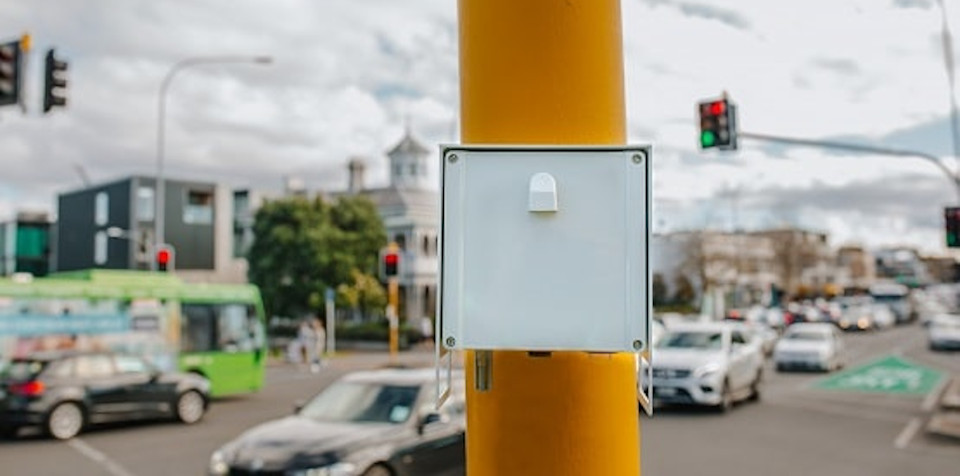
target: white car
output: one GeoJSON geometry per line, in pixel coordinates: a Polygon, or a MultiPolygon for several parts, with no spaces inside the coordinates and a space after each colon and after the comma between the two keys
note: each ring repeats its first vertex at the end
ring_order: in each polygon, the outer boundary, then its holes
{"type": "Polygon", "coordinates": [[[876,329],[888,329],[893,327],[897,324],[896,316],[892,309],[887,304],[875,304],[872,306],[873,314],[873,322],[876,329]]]}
{"type": "Polygon", "coordinates": [[[929,348],[932,350],[960,349],[960,315],[952,314],[941,314],[932,318],[928,327],[929,348]]]}
{"type": "Polygon", "coordinates": [[[652,364],[653,397],[655,403],[704,405],[714,407],[720,411],[727,411],[737,400],[758,398],[762,376],[763,355],[759,343],[752,342],[748,334],[734,325],[723,323],[700,323],[671,326],[653,351],[652,364]]]}
{"type": "Polygon", "coordinates": [[[778,371],[796,368],[830,371],[841,368],[846,364],[846,357],[845,348],[840,334],[833,324],[823,323],[798,323],[789,327],[780,339],[774,349],[773,358],[778,371]]]}

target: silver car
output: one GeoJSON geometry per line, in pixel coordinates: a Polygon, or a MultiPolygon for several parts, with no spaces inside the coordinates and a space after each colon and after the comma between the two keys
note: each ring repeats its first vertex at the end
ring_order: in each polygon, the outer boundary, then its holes
{"type": "Polygon", "coordinates": [[[763,354],[759,342],[752,341],[748,334],[734,325],[723,323],[705,323],[701,324],[685,324],[670,327],[653,351],[652,377],[654,402],[662,404],[686,404],[712,406],[721,411],[726,411],[738,400],[759,398],[762,375],[763,354]]]}
{"type": "Polygon", "coordinates": [[[777,370],[781,371],[794,368],[829,371],[841,368],[846,364],[846,355],[844,345],[840,334],[833,324],[821,323],[797,323],[788,328],[775,346],[773,357],[777,370]]]}
{"type": "Polygon", "coordinates": [[[928,334],[929,346],[931,350],[939,350],[956,349],[960,350],[960,315],[950,314],[942,314],[936,316],[931,319],[928,329],[928,334]]]}

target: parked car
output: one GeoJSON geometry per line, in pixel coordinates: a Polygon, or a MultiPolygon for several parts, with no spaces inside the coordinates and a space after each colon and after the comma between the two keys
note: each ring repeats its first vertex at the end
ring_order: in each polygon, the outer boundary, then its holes
{"type": "Polygon", "coordinates": [[[837,324],[842,330],[849,331],[861,330],[861,331],[874,329],[875,326],[873,305],[866,302],[858,302],[845,305],[842,316],[837,324]]]}
{"type": "Polygon", "coordinates": [[[834,325],[826,323],[798,323],[788,328],[775,347],[773,357],[777,370],[781,371],[793,368],[812,369],[829,371],[841,368],[846,364],[846,357],[845,348],[840,334],[834,325]]]}
{"type": "Polygon", "coordinates": [[[927,329],[928,335],[929,346],[931,350],[960,349],[960,315],[952,314],[941,314],[931,319],[927,329]]]}
{"type": "Polygon", "coordinates": [[[450,400],[437,412],[434,401],[435,369],[384,369],[351,373],[333,383],[290,416],[256,426],[214,452],[210,459],[208,473],[216,476],[234,474],[276,474],[314,476],[459,476],[465,473],[463,374],[456,371],[450,400]]]}
{"type": "Polygon", "coordinates": [[[872,305],[872,315],[874,327],[879,330],[893,328],[897,323],[896,316],[892,309],[887,304],[877,303],[872,305]]]}
{"type": "Polygon", "coordinates": [[[197,423],[208,409],[210,385],[206,379],[197,375],[162,372],[138,356],[100,352],[58,351],[34,354],[25,358],[15,359],[0,373],[0,428],[6,437],[15,436],[21,427],[39,426],[53,438],[64,440],[74,437],[88,425],[104,422],[171,417],[188,424],[197,423]]]}
{"type": "Polygon", "coordinates": [[[714,407],[721,411],[726,411],[738,400],[759,398],[762,375],[763,355],[759,343],[751,340],[750,336],[734,324],[722,323],[702,323],[671,326],[653,352],[652,373],[654,403],[704,405],[714,407]]]}

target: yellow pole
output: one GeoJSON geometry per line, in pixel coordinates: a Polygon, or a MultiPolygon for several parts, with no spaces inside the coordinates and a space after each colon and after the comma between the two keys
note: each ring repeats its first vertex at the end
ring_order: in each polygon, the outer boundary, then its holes
{"type": "MultiPolygon", "coordinates": [[[[459,0],[462,142],[466,144],[624,144],[626,136],[624,104],[620,0],[459,0]]],[[[482,392],[475,389],[474,353],[467,352],[467,476],[631,476],[640,474],[638,409],[634,360],[631,354],[591,354],[579,352],[556,352],[543,357],[520,351],[494,351],[491,389],[482,392]]]]}
{"type": "Polygon", "coordinates": [[[391,360],[395,360],[397,356],[399,344],[398,334],[399,320],[399,289],[398,280],[396,276],[388,278],[388,310],[387,315],[389,322],[389,349],[391,360]]]}

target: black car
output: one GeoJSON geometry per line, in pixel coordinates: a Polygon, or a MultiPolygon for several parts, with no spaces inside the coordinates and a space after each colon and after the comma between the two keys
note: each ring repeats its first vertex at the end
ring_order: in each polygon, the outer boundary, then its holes
{"type": "Polygon", "coordinates": [[[465,474],[464,417],[462,373],[457,373],[451,398],[438,413],[435,409],[435,369],[381,369],[350,374],[335,382],[299,409],[294,415],[257,426],[222,447],[212,455],[208,471],[212,475],[357,476],[461,476],[465,474]]]}
{"type": "Polygon", "coordinates": [[[34,354],[26,358],[14,359],[0,373],[0,432],[7,437],[14,437],[22,426],[40,426],[49,435],[58,439],[69,439],[76,435],[87,425],[105,422],[172,417],[188,424],[195,423],[203,417],[209,402],[209,381],[197,375],[161,372],[140,357],[115,353],[62,351],[34,354]]]}

